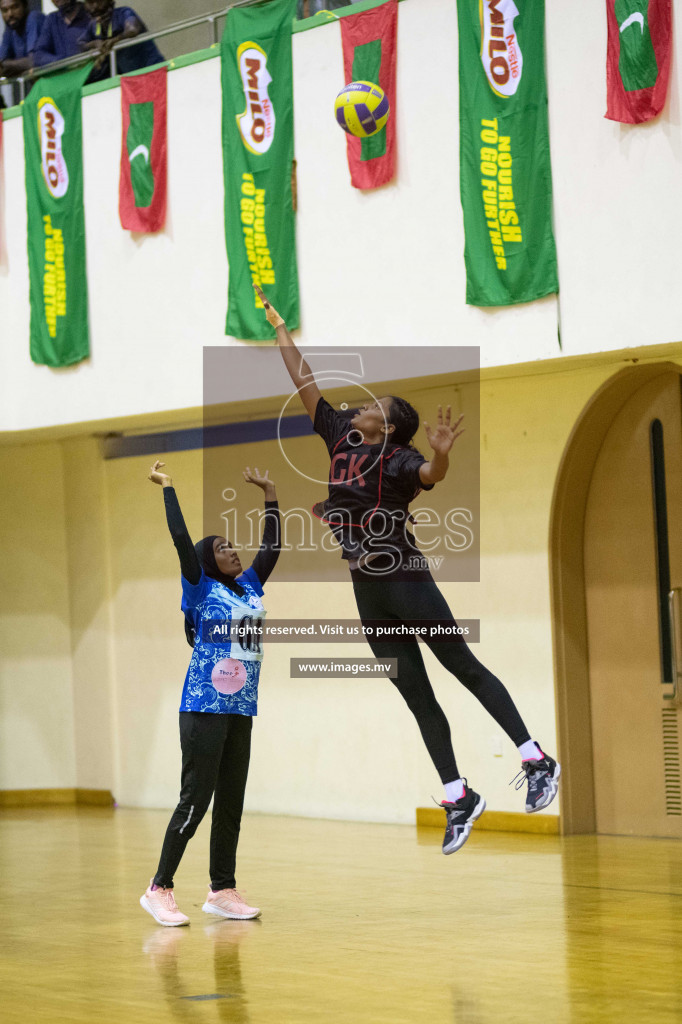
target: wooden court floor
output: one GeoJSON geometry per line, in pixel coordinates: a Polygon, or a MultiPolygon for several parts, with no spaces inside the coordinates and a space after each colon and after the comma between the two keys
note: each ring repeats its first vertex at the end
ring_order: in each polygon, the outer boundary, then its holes
{"type": "Polygon", "coordinates": [[[264,910],[260,922],[229,922],[211,918],[201,912],[207,885],[208,825],[204,822],[190,845],[175,882],[178,904],[192,919],[188,929],[159,928],[137,903],[153,871],[168,812],[76,807],[0,811],[0,1019],[4,1022],[118,1024],[229,1022],[236,1024],[412,1024],[426,1021],[441,1024],[585,1024],[631,1020],[643,1024],[678,1024],[682,1019],[682,844],[674,841],[587,836],[566,838],[479,832],[455,856],[442,857],[439,832],[408,827],[258,816],[244,818],[238,886],[264,910]]]}

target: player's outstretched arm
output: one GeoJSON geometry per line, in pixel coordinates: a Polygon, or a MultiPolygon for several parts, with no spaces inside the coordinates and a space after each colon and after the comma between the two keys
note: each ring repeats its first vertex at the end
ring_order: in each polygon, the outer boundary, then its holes
{"type": "Polygon", "coordinates": [[[166,464],[158,460],[152,466],[148,479],[154,483],[162,486],[168,527],[180,560],[181,573],[187,581],[195,586],[201,579],[201,569],[198,558],[185,524],[171,477],[160,471],[166,464]]]}
{"type": "Polygon", "coordinates": [[[451,424],[451,407],[448,406],[444,418],[442,406],[438,405],[437,424],[435,428],[431,428],[428,423],[424,421],[424,427],[429,444],[433,452],[431,460],[422,464],[419,471],[420,480],[423,484],[432,485],[444,479],[449,467],[449,461],[448,454],[455,440],[464,432],[464,428],[459,429],[464,414],[451,424]]]}
{"type": "Polygon", "coordinates": [[[255,289],[263,304],[268,322],[276,329],[277,343],[279,347],[286,367],[293,382],[310,417],[314,421],[316,409],[321,395],[313,374],[306,360],[302,357],[288,331],[283,319],[266,298],[260,287],[254,284],[255,289]]]}
{"type": "Polygon", "coordinates": [[[263,535],[260,548],[256,555],[251,567],[256,574],[263,587],[275,567],[281,548],[281,525],[275,485],[269,478],[269,470],[262,475],[256,466],[253,471],[247,466],[243,474],[246,481],[254,484],[263,490],[266,510],[263,535]]]}

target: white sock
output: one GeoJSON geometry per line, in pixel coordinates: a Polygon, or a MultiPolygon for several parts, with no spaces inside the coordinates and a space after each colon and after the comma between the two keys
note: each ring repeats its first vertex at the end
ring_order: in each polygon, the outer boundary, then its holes
{"type": "Polygon", "coordinates": [[[529,740],[518,747],[519,752],[522,760],[541,760],[544,754],[533,740],[529,740]]]}
{"type": "Polygon", "coordinates": [[[444,784],[446,796],[446,800],[449,802],[455,802],[464,796],[465,788],[463,780],[459,779],[444,784]]]}

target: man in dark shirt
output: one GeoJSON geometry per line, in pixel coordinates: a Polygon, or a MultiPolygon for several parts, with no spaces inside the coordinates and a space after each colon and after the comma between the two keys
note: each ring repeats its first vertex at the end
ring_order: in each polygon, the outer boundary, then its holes
{"type": "MultiPolygon", "coordinates": [[[[114,7],[114,0],[85,0],[85,6],[92,20],[80,41],[83,47],[108,54],[115,43],[123,40],[132,38],[147,31],[145,24],[131,7],[114,7]]],[[[164,58],[152,40],[148,40],[134,46],[124,48],[116,53],[116,69],[118,74],[124,74],[163,62],[164,58]]],[[[110,73],[108,61],[97,75],[98,79],[109,77],[110,73]]]]}
{"type": "Polygon", "coordinates": [[[36,67],[82,53],[80,39],[90,24],[91,19],[85,8],[84,4],[75,0],[51,0],[57,10],[46,17],[38,41],[34,57],[36,67]]]}
{"type": "Polygon", "coordinates": [[[29,12],[27,0],[0,0],[0,10],[5,26],[5,31],[0,44],[0,76],[10,76],[22,74],[33,66],[33,55],[45,17],[42,13],[35,11],[29,12]]]}
{"type": "Polygon", "coordinates": [[[318,13],[326,10],[333,11],[342,7],[348,6],[356,0],[298,0],[297,7],[297,17],[299,20],[313,16],[318,13]]]}

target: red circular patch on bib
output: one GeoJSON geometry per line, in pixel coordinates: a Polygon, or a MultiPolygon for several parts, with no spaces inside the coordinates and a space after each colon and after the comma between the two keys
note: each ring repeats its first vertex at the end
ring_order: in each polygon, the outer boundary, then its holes
{"type": "Polygon", "coordinates": [[[219,693],[228,694],[233,694],[239,691],[244,685],[246,681],[246,669],[243,663],[235,659],[228,658],[220,660],[213,668],[212,673],[212,684],[219,693]]]}

